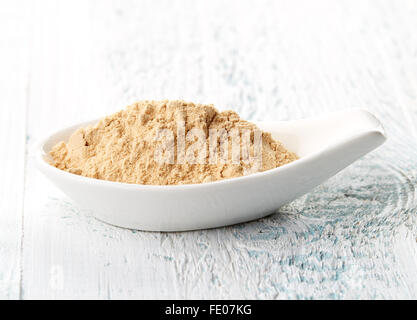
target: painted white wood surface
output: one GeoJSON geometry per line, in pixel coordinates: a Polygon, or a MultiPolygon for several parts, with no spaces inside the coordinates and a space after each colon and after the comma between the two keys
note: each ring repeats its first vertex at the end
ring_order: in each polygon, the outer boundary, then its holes
{"type": "Polygon", "coordinates": [[[301,298],[417,298],[417,196],[417,18],[417,1],[256,1],[158,1],[2,1],[0,5],[0,146],[3,151],[0,163],[0,298],[128,298],[263,298],[272,299],[301,298]],[[181,233],[152,233],[120,229],[99,222],[61,193],[35,170],[31,154],[36,139],[67,124],[108,114],[137,99],[182,98],[193,101],[213,103],[221,109],[232,108],[250,120],[287,120],[347,108],[362,107],[374,112],[385,124],[390,139],[383,147],[365,157],[307,195],[280,209],[270,217],[242,225],[212,230],[181,233]]]}

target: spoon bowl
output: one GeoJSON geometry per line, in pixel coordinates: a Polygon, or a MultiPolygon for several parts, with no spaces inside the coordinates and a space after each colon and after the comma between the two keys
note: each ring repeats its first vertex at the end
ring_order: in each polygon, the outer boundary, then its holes
{"type": "Polygon", "coordinates": [[[281,206],[306,193],[364,155],[382,144],[386,139],[383,127],[376,117],[364,110],[354,109],[313,118],[283,122],[260,122],[256,123],[261,130],[269,132],[289,150],[295,152],[300,158],[292,163],[270,170],[241,177],[199,184],[161,186],[129,184],[93,179],[69,173],[56,168],[48,163],[49,152],[54,145],[61,141],[68,141],[69,136],[77,129],[96,122],[92,121],[76,125],[60,131],[41,141],[36,149],[36,163],[41,172],[66,194],[83,207],[92,211],[95,217],[110,224],[126,228],[150,231],[181,231],[211,228],[225,226],[261,218],[274,212],[281,206]]]}

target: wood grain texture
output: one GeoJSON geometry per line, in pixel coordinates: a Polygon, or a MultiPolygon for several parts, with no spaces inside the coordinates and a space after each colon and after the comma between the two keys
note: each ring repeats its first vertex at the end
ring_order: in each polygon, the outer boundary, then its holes
{"type": "Polygon", "coordinates": [[[21,293],[20,281],[22,269],[21,262],[23,231],[22,223],[23,217],[24,183],[25,175],[26,133],[26,114],[29,96],[30,78],[29,63],[26,50],[29,46],[30,36],[25,27],[27,12],[16,7],[9,6],[0,10],[0,140],[2,158],[0,162],[0,299],[18,299],[21,293]]]}
{"type": "Polygon", "coordinates": [[[417,196],[417,19],[416,1],[257,1],[167,1],[37,1],[30,5],[29,14],[21,13],[19,3],[6,1],[0,5],[8,10],[10,27],[0,35],[14,41],[15,45],[0,63],[14,78],[1,76],[1,91],[12,83],[15,88],[0,96],[1,147],[13,150],[10,157],[2,158],[0,229],[0,297],[32,299],[37,298],[176,298],[333,299],[417,298],[417,196]],[[49,132],[71,123],[100,116],[115,111],[136,100],[164,98],[213,103],[220,109],[233,108],[245,118],[253,120],[283,120],[300,118],[346,108],[363,107],[376,114],[385,125],[389,140],[384,146],[360,160],[308,194],[279,209],[276,214],[254,222],[213,230],[178,233],[158,233],[124,230],[101,223],[57,190],[35,170],[31,153],[36,139],[49,132]]]}

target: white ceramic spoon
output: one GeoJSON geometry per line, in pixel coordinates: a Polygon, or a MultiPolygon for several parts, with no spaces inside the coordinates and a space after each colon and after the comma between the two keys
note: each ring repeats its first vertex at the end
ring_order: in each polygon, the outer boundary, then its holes
{"type": "Polygon", "coordinates": [[[356,160],[380,145],[386,140],[383,128],[379,121],[369,112],[357,109],[339,112],[324,116],[288,122],[260,122],[256,124],[263,130],[272,133],[273,137],[281,141],[288,149],[297,153],[300,159],[284,166],[271,170],[242,177],[201,184],[170,186],[137,185],[112,182],[88,178],[62,171],[50,165],[45,161],[52,146],[60,141],[66,141],[77,128],[94,122],[80,124],[63,130],[52,135],[40,143],[36,155],[38,167],[56,186],[84,208],[91,209],[95,217],[110,224],[127,228],[154,231],[180,231],[219,227],[243,222],[263,217],[272,213],[281,206],[304,194],[356,160]]]}

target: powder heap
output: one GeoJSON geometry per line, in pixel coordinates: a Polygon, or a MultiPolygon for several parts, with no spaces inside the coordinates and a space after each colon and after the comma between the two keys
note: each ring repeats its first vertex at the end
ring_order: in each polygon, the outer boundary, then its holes
{"type": "Polygon", "coordinates": [[[297,156],[283,147],[281,143],[274,140],[269,133],[261,132],[254,124],[240,119],[234,111],[219,112],[211,105],[197,104],[181,101],[142,101],[130,105],[125,109],[103,119],[94,125],[79,129],[70,137],[68,143],[61,142],[54,146],[50,153],[52,157],[51,164],[58,168],[75,174],[98,179],[135,184],[160,185],[171,185],[201,183],[242,176],[250,173],[272,169],[296,160],[297,156]],[[238,154],[234,162],[231,161],[235,152],[231,135],[226,135],[237,131],[240,138],[240,146],[243,150],[243,132],[248,130],[252,132],[247,140],[246,157],[238,154]],[[260,133],[261,161],[248,161],[248,154],[254,158],[256,137],[255,131],[260,133]],[[191,130],[203,133],[202,140],[188,138],[191,130]],[[172,140],[168,134],[158,142],[156,138],[161,136],[161,130],[172,133],[172,140]],[[227,146],[220,145],[222,134],[226,136],[227,146]],[[184,154],[178,147],[181,141],[185,141],[184,154]],[[211,132],[220,132],[219,138],[210,138],[211,132]],[[224,159],[221,152],[230,151],[224,159]],[[164,161],[154,156],[159,152],[164,161]],[[220,156],[210,158],[216,151],[220,156]],[[213,151],[210,146],[219,147],[213,151]]]}

